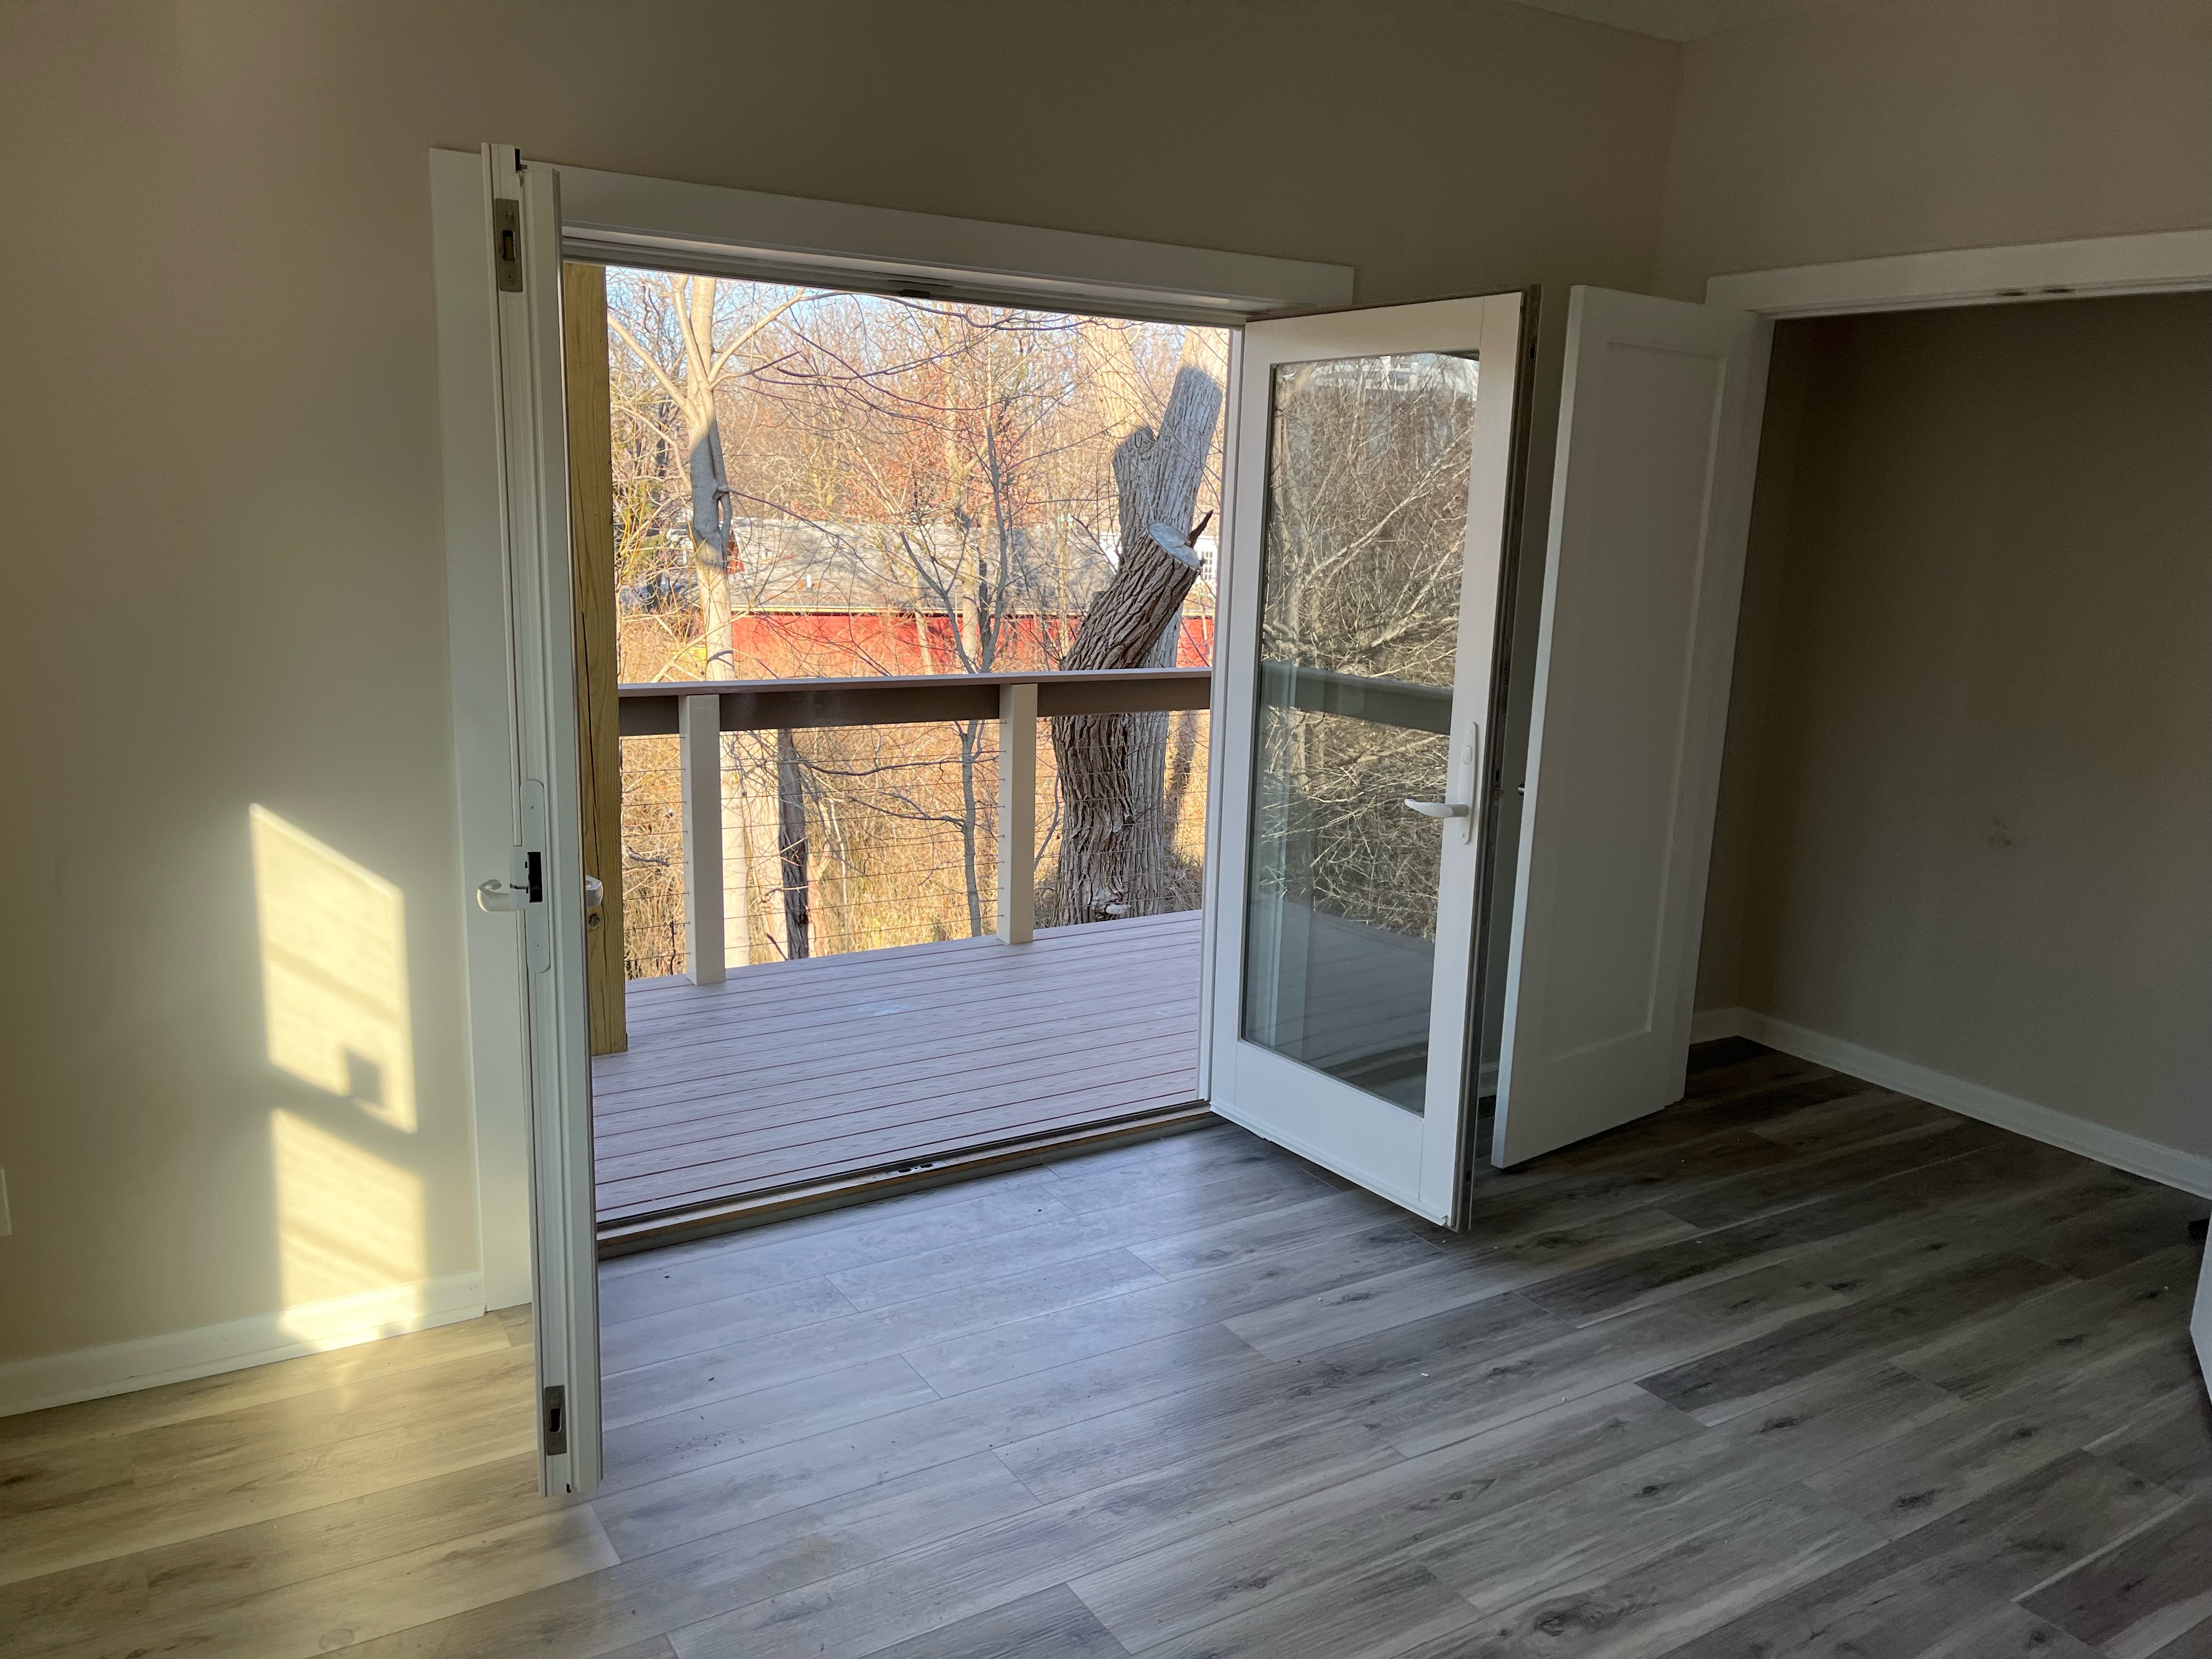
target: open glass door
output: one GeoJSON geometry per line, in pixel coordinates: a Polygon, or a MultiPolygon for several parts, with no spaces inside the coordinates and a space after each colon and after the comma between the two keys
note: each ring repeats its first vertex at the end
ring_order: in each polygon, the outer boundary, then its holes
{"type": "Polygon", "coordinates": [[[1210,1023],[1212,1104],[1224,1115],[1431,1219],[1449,1222],[1473,1103],[1469,1009],[1485,804],[1482,720],[1490,705],[1520,341],[1522,297],[1508,295],[1255,323],[1245,331],[1230,489],[1230,545],[1220,732],[1219,898],[1210,1023]]]}
{"type": "Polygon", "coordinates": [[[532,1279],[542,1485],[546,1492],[591,1492],[601,1478],[599,1368],[585,955],[585,890],[580,819],[562,323],[561,222],[556,172],[543,165],[526,167],[511,146],[485,148],[489,302],[495,312],[510,686],[514,718],[514,842],[507,871],[469,872],[482,908],[516,915],[523,941],[520,977],[532,1170],[532,1279]]]}

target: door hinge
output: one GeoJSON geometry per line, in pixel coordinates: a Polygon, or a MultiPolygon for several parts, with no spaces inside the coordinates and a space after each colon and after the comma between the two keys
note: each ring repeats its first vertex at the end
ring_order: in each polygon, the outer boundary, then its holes
{"type": "Polygon", "coordinates": [[[548,1386],[544,1391],[543,1454],[548,1456],[567,1454],[567,1444],[564,1385],[548,1386]]]}
{"type": "Polygon", "coordinates": [[[524,286],[520,240],[521,227],[520,202],[511,198],[495,198],[493,204],[493,248],[497,289],[502,292],[522,293],[524,286]]]}

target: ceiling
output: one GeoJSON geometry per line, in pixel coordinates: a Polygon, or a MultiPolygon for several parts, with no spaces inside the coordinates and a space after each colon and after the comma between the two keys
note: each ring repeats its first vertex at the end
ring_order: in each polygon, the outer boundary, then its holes
{"type": "Polygon", "coordinates": [[[1663,39],[1680,41],[1695,40],[1741,25],[1827,3],[1827,0],[1521,0],[1521,3],[1663,39]]]}

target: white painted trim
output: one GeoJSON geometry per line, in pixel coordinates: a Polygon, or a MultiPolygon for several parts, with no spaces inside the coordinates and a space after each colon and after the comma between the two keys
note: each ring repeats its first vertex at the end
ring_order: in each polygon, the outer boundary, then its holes
{"type": "MultiPolygon", "coordinates": [[[[533,1325],[539,1391],[562,1391],[564,1435],[541,1437],[542,1492],[589,1493],[602,1478],[599,1351],[577,711],[564,380],[558,175],[544,166],[526,167],[512,147],[489,144],[483,153],[488,205],[513,203],[519,283],[485,292],[495,309],[504,491],[504,568],[510,607],[507,635],[521,836],[514,854],[539,858],[544,897],[507,919],[520,925],[524,957],[529,1139],[532,1165],[533,1325]]],[[[501,234],[488,210],[477,233],[487,246],[501,234]]]]}
{"type": "MultiPolygon", "coordinates": [[[[1221,517],[1214,576],[1216,600],[1207,726],[1208,769],[1205,813],[1201,894],[1201,941],[1196,1097],[1211,1104],[1216,1094],[1214,1041],[1223,950],[1222,868],[1225,848],[1223,805],[1227,773],[1220,734],[1229,728],[1228,676],[1223,672],[1227,606],[1221,601],[1243,557],[1229,514],[1221,517]]],[[[1223,422],[1224,492],[1232,489],[1240,468],[1244,337],[1240,330],[1230,337],[1223,422]]],[[[1242,932],[1241,899],[1236,927],[1242,932]]]]}
{"type": "Polygon", "coordinates": [[[478,1317],[486,1311],[481,1275],[471,1271],[415,1284],[391,1286],[287,1310],[271,1311],[223,1323],[0,1364],[0,1417],[240,1370],[478,1317]]]}
{"type": "Polygon", "coordinates": [[[1740,1035],[1788,1054],[2199,1196],[2212,1197],[2212,1157],[2190,1153],[1749,1009],[1700,1010],[1692,1029],[1709,1036],[1740,1035]]]}
{"type": "Polygon", "coordinates": [[[1705,302],[1778,319],[2212,289],[2212,229],[2195,229],[2056,242],[1942,251],[1716,276],[1706,285],[1705,302]]]}
{"type": "Polygon", "coordinates": [[[809,199],[612,173],[554,162],[561,175],[564,252],[572,258],[873,289],[923,289],[933,297],[989,300],[1225,325],[1267,311],[1350,305],[1355,292],[1352,267],[809,199]]]}
{"type": "Polygon", "coordinates": [[[472,1140],[477,1175],[479,1258],[489,1305],[502,1307],[532,1301],[531,1169],[520,927],[512,916],[485,914],[471,900],[477,882],[508,874],[510,848],[520,842],[508,653],[495,319],[486,295],[490,287],[482,156],[432,150],[429,159],[447,580],[449,653],[461,862],[447,900],[463,916],[472,1140]]]}

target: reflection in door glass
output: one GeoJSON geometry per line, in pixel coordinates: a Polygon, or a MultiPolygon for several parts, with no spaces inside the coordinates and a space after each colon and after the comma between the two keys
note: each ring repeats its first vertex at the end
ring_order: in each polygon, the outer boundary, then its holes
{"type": "Polygon", "coordinates": [[[1473,356],[1418,353],[1279,366],[1272,386],[1243,1026],[1243,1037],[1418,1114],[1424,1109],[1440,846],[1439,824],[1407,809],[1405,800],[1443,796],[1478,373],[1473,356]]]}

